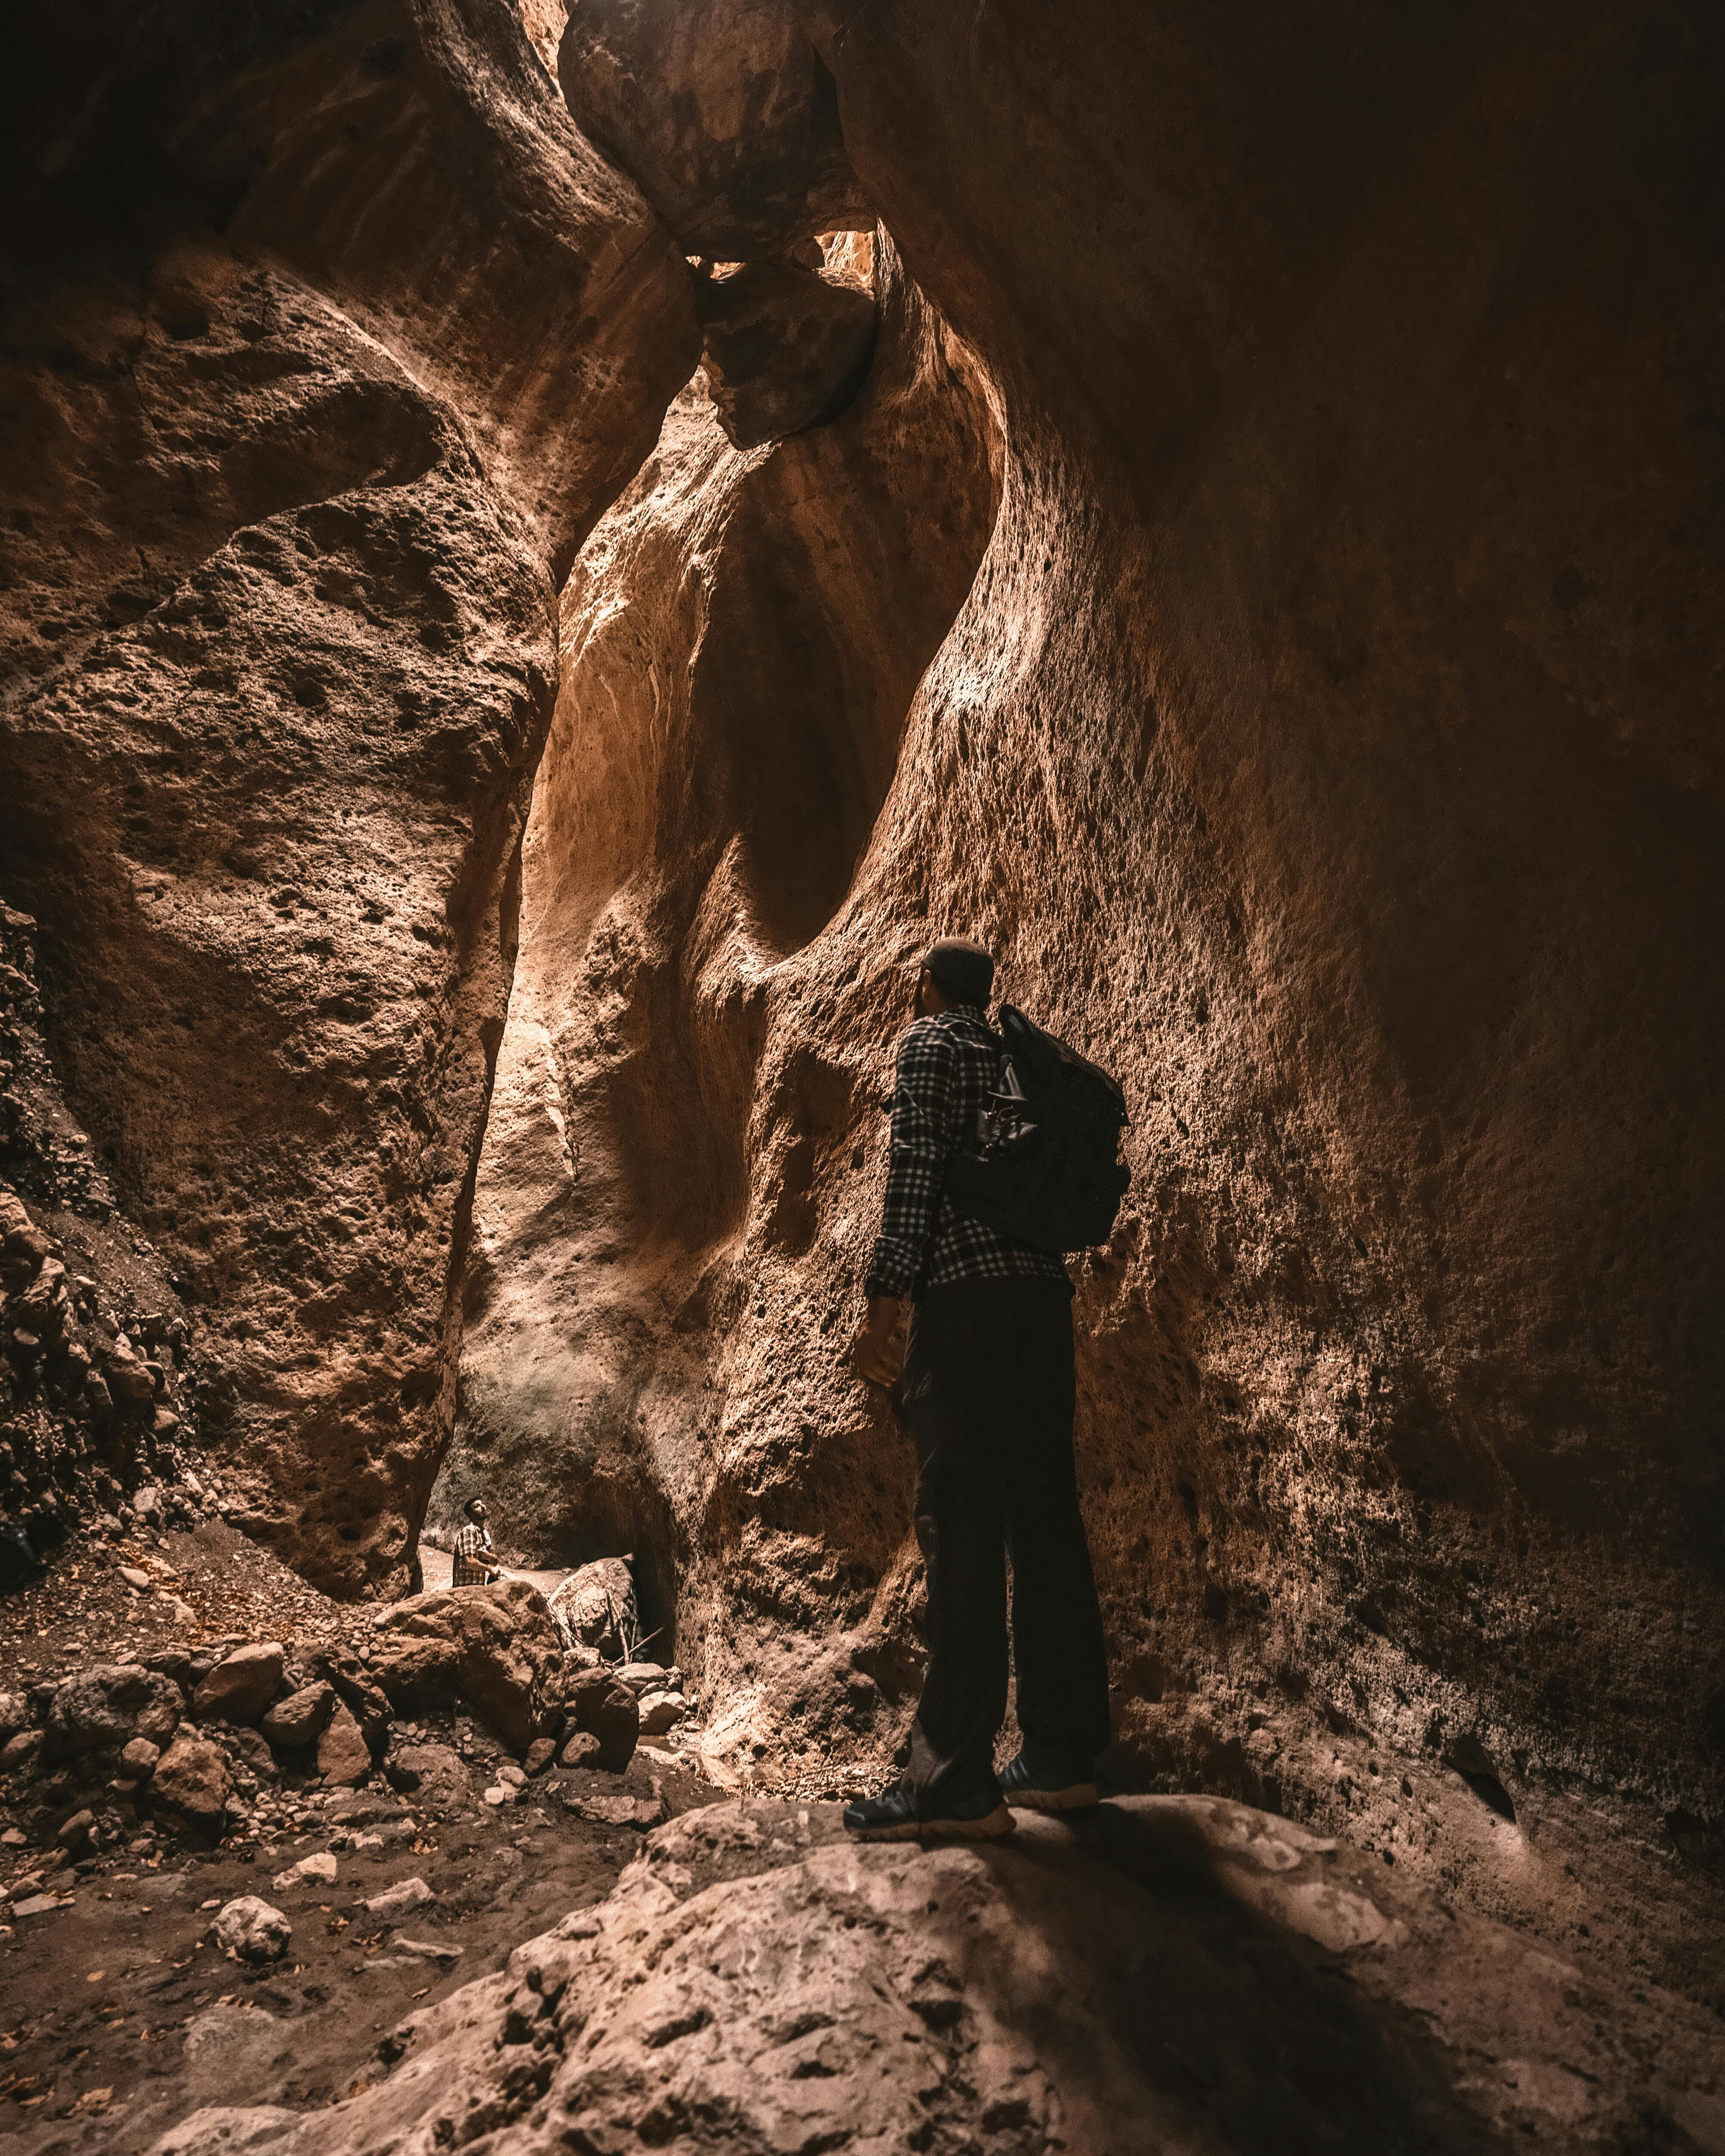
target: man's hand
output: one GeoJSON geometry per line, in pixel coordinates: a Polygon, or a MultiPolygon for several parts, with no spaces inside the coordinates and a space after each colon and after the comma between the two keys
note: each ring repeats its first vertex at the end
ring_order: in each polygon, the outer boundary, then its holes
{"type": "Polygon", "coordinates": [[[865,1382],[889,1389],[896,1383],[902,1371],[903,1354],[896,1337],[902,1306],[896,1298],[870,1297],[867,1304],[867,1314],[853,1342],[851,1355],[852,1366],[865,1382]]]}

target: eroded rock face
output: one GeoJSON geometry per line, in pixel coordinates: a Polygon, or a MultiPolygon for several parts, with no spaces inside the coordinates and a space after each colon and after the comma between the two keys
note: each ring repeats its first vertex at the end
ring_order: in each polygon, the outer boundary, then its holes
{"type": "Polygon", "coordinates": [[[689,8],[671,0],[583,0],[571,13],[559,46],[558,74],[564,96],[581,131],[631,176],[687,251],[728,263],[783,255],[796,242],[832,229],[871,229],[875,220],[846,157],[832,76],[790,7],[778,3],[689,8]]]}
{"type": "Polygon", "coordinates": [[[516,850],[556,679],[554,590],[588,525],[638,465],[699,346],[685,268],[637,194],[582,141],[511,13],[462,0],[213,18],[198,7],[37,17],[14,58],[6,177],[20,236],[9,293],[0,738],[6,894],[37,918],[49,1043],[69,1097],[196,1313],[203,1433],[241,1460],[242,1521],[321,1583],[350,1593],[407,1584],[413,1530],[449,1422],[467,1199],[513,957],[516,850]]]}
{"type": "Polygon", "coordinates": [[[732,446],[746,450],[834,419],[857,394],[873,355],[878,321],[871,292],[856,280],[792,263],[753,263],[696,288],[704,331],[703,367],[716,417],[732,446]]]}
{"type": "MultiPolygon", "coordinates": [[[[1725,1738],[1720,1538],[1719,1066],[1707,996],[1720,941],[1721,767],[1710,711],[1722,587],[1710,331],[1722,288],[1707,185],[1669,119],[1717,88],[1716,50],[1637,44],[1599,9],[1547,34],[1503,22],[1367,47],[1302,14],[1245,44],[1211,11],[898,9],[802,10],[837,82],[847,151],[916,285],[972,355],[1000,430],[998,506],[942,432],[975,394],[932,369],[897,440],[968,521],[994,509],[984,552],[946,549],[939,648],[898,626],[896,578],[790,546],[839,498],[835,462],[865,450],[873,388],[837,426],[744,465],[716,453],[693,398],[582,561],[565,599],[566,681],[525,865],[527,943],[484,1168],[459,1483],[494,1477],[548,1541],[659,1551],[655,1592],[737,1758],[897,1735],[916,1685],[906,1448],[842,1367],[885,1166],[880,1099],[920,947],[937,931],[977,933],[1002,954],[1002,990],[1123,1078],[1135,1185],[1113,1244],[1079,1268],[1080,1456],[1130,1771],[1214,1781],[1409,1834],[1366,1766],[1373,1746],[1455,1767],[1513,1804],[1568,1783],[1710,1817],[1725,1738]],[[880,727],[824,731],[819,714],[901,660],[880,727]]],[[[871,495],[855,545],[927,562],[871,495]]]]}
{"type": "MultiPolygon", "coordinates": [[[[634,1551],[643,1628],[668,1661],[710,1523],[701,1516],[714,1459],[731,1444],[707,1374],[724,1342],[754,1353],[749,1296],[765,1250],[809,1252],[824,1178],[880,1083],[872,1054],[828,1059],[787,1033],[767,1050],[768,983],[836,906],[888,788],[914,685],[960,604],[984,542],[990,507],[989,424],[958,348],[881,249],[880,347],[862,394],[836,423],[745,456],[731,449],[698,383],[673,406],[655,455],[584,551],[565,595],[563,686],[524,855],[524,944],[477,1199],[480,1258],[468,1284],[463,1422],[437,1502],[446,1525],[479,1489],[511,1540],[536,1537],[563,1563],[634,1551]],[[775,1187],[773,1210],[749,1226],[751,1154],[775,1187]]],[[[813,1618],[830,1566],[819,1497],[802,1510],[809,1586],[787,1589],[813,1618]]],[[[723,1561],[739,1587],[753,1562],[721,1525],[723,1561]]],[[[898,1543],[905,1515],[896,1496],[880,1520],[882,1562],[898,1543]]],[[[878,1504],[886,1484],[870,1470],[860,1502],[878,1504]]],[[[835,1312],[850,1282],[829,1284],[835,1312]]]]}

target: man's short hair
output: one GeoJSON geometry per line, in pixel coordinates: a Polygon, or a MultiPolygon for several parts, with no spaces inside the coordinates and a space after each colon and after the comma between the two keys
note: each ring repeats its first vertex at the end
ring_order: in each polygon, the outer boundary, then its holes
{"type": "Polygon", "coordinates": [[[986,1009],[992,990],[994,970],[993,957],[982,946],[968,939],[951,937],[938,939],[932,945],[922,963],[947,1000],[986,1009]]]}
{"type": "Polygon", "coordinates": [[[468,1518],[474,1517],[476,1507],[483,1502],[476,1496],[465,1500],[463,1510],[468,1518]]]}

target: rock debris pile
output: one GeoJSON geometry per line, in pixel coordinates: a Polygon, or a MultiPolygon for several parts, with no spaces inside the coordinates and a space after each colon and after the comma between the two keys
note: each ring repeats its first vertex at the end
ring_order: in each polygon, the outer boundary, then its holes
{"type": "Polygon", "coordinates": [[[676,1671],[612,1669],[593,1650],[562,1647],[536,1590],[511,1581],[414,1597],[379,1614],[368,1644],[298,1652],[280,1642],[232,1641],[154,1650],[136,1664],[98,1662],[71,1676],[0,1697],[0,1797],[26,1842],[54,1850],[55,1865],[73,1871],[147,1820],[216,1838],[238,1830],[250,1838],[280,1830],[296,1815],[302,1790],[356,1789],[377,1776],[399,1793],[461,1775],[442,1747],[420,1741],[425,1717],[477,1716],[506,1754],[482,1795],[493,1806],[520,1802],[528,1779],[552,1764],[621,1774],[633,1757],[644,1719],[637,1694],[648,1691],[655,1735],[669,1732],[683,1714],[665,1712],[676,1671]]]}

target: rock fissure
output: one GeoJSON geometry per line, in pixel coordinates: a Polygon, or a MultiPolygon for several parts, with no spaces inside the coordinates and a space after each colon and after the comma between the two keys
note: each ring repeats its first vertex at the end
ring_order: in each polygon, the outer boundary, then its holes
{"type": "MultiPolygon", "coordinates": [[[[1724,1604],[1717,769],[1711,706],[1722,565],[1714,175],[1699,145],[1722,55],[1683,11],[1435,22],[1175,8],[368,0],[276,18],[172,2],[23,30],[1,183],[8,241],[0,521],[0,1592],[185,1611],[170,1537],[243,1530],[320,1589],[382,1607],[376,1636],[302,1656],[254,1626],[131,1676],[81,1615],[52,1696],[1,1671],[0,1763],[32,1846],[115,1847],[122,1808],[226,1833],[285,1750],[308,1782],[363,1801],[408,1749],[388,1732],[479,1707],[502,1746],[490,1814],[550,1770],[604,1835],[656,1829],[557,1987],[486,1979],[392,2038],[351,2093],[224,2112],[167,2146],[1103,2146],[1101,2120],[1252,2146],[1273,2079],[1288,2144],[1633,2146],[1635,2103],[1672,2148],[1721,2140],[1703,2044],[1686,2015],[1717,2004],[1724,1604]],[[1106,1246],[1074,1260],[1082,1496],[1114,1691],[1105,1786],[1158,1793],[1014,1851],[862,1856],[816,1803],[889,1771],[922,1679],[910,1444],[847,1363],[915,957],[942,930],[995,949],[1013,1000],[1117,1073],[1132,1191],[1106,1246]],[[530,1652],[442,1563],[461,1505],[483,1493],[515,1567],[588,1567],[530,1652]],[[1684,2034],[1658,2087],[1552,2001],[1630,1968],[1684,2034]],[[692,1841],[655,1794],[611,1783],[639,1731],[745,1799],[692,1841]],[[1281,2049],[1251,2074],[1158,1985],[1178,1966],[1219,2026],[1273,1994],[1281,2049]],[[1110,1974],[1074,1982],[1073,1909],[1091,1912],[1110,1974]]],[[[290,1951],[287,1915],[223,1877],[224,1947],[258,1977],[290,1951]]],[[[437,1945],[372,1928],[376,1955],[403,1969],[437,1945]]]]}

